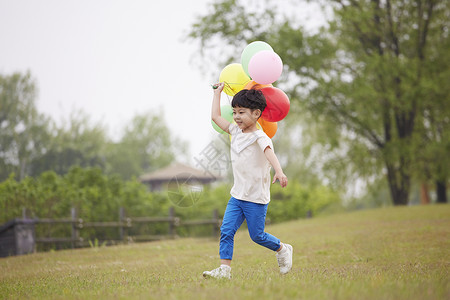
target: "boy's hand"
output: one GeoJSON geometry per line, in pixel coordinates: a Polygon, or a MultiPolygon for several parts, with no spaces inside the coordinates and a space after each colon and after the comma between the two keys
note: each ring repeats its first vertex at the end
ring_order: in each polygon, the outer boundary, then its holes
{"type": "Polygon", "coordinates": [[[288,182],[287,176],[283,173],[282,172],[280,173],[275,173],[272,184],[276,182],[278,180],[280,183],[281,187],[286,187],[288,182]]]}
{"type": "Polygon", "coordinates": [[[224,83],[222,82],[218,83],[217,83],[213,85],[212,86],[214,90],[214,93],[217,94],[217,93],[220,94],[224,88],[224,83]]]}

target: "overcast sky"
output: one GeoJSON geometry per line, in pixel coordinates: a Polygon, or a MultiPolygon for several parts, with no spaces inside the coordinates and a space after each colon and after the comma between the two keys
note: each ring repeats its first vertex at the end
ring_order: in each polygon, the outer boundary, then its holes
{"type": "Polygon", "coordinates": [[[217,80],[221,70],[217,70],[217,78],[209,78],[190,62],[196,50],[196,46],[182,41],[196,17],[207,13],[211,0],[165,0],[114,0],[0,0],[0,73],[5,74],[30,71],[37,82],[39,93],[37,104],[39,111],[49,115],[56,121],[67,118],[72,110],[82,109],[96,122],[100,121],[108,127],[110,136],[117,139],[121,131],[134,115],[148,111],[163,111],[166,122],[173,134],[189,142],[191,157],[196,156],[205,148],[216,133],[210,123],[210,110],[212,95],[211,84],[217,80]]]}
{"type": "Polygon", "coordinates": [[[196,50],[195,46],[180,41],[198,15],[206,13],[209,0],[182,1],[159,1],[139,0],[127,1],[97,0],[93,1],[79,0],[74,1],[50,0],[0,0],[0,73],[7,74],[29,70],[37,81],[39,92],[37,103],[39,111],[50,115],[57,121],[69,115],[72,110],[81,109],[90,115],[93,121],[100,121],[109,128],[111,137],[118,136],[122,128],[137,113],[162,109],[168,126],[174,134],[190,142],[190,151],[193,156],[205,147],[215,132],[210,125],[211,79],[206,78],[190,61],[196,50]]]}

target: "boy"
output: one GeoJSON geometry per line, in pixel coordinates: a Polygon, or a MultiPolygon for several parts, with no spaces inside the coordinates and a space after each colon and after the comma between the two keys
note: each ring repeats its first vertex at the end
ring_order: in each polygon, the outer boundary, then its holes
{"type": "Polygon", "coordinates": [[[291,270],[293,249],[291,245],[281,243],[279,239],[269,234],[264,232],[265,221],[268,204],[270,200],[270,167],[274,167],[275,173],[272,183],[279,181],[282,187],[286,186],[288,181],[274,152],[272,141],[262,130],[258,130],[256,123],[266,106],[264,95],[258,90],[243,90],[237,93],[232,99],[233,117],[236,124],[232,124],[221,116],[220,105],[220,97],[225,83],[219,83],[215,85],[211,116],[213,121],[223,130],[231,135],[231,157],[234,180],[234,184],[230,192],[231,196],[224,215],[221,228],[220,251],[221,266],[211,271],[202,272],[205,278],[231,278],[231,265],[234,243],[234,235],[246,218],[250,236],[253,241],[271,250],[275,251],[281,274],[286,274],[291,270]]]}

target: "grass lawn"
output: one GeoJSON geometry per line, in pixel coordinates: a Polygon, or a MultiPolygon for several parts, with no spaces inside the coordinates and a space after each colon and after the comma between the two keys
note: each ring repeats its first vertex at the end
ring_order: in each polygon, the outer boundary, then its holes
{"type": "Polygon", "coordinates": [[[40,253],[18,257],[0,258],[0,299],[130,299],[341,299],[450,299],[450,205],[432,205],[426,206],[384,208],[309,219],[268,226],[265,230],[294,246],[294,266],[292,272],[284,276],[279,275],[275,256],[273,252],[253,243],[244,227],[237,232],[231,280],[206,280],[202,278],[202,271],[218,267],[218,241],[207,239],[181,239],[140,244],[40,253]]]}

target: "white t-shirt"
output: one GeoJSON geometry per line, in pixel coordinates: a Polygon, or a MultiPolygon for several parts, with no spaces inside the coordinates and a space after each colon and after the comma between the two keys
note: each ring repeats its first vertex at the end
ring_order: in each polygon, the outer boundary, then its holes
{"type": "Polygon", "coordinates": [[[261,130],[249,133],[243,133],[241,129],[235,124],[229,125],[229,131],[231,135],[231,157],[234,180],[234,184],[230,192],[231,196],[237,199],[263,204],[269,203],[270,199],[270,186],[271,180],[270,171],[271,167],[270,163],[265,156],[264,151],[267,147],[273,148],[273,144],[270,138],[261,130]]]}

